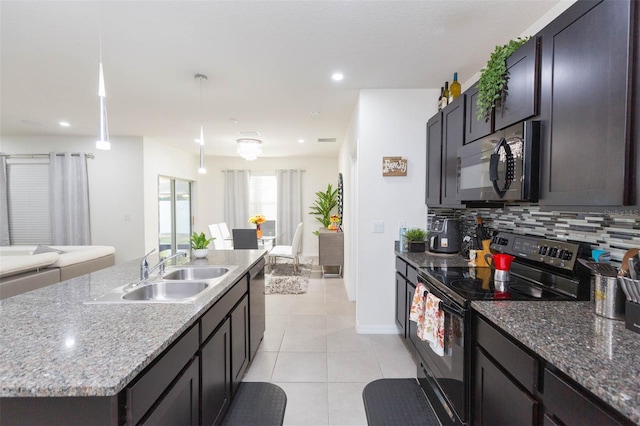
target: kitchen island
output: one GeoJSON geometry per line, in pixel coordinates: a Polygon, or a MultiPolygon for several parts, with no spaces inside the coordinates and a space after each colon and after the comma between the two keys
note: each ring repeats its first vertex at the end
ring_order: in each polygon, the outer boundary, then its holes
{"type": "MultiPolygon", "coordinates": [[[[182,258],[176,262],[196,266],[219,265],[234,266],[215,287],[207,290],[193,303],[131,303],[87,304],[87,302],[139,278],[140,262],[134,261],[119,265],[0,301],[0,423],[12,423],[11,410],[28,399],[37,404],[46,401],[101,401],[109,415],[110,423],[124,423],[125,390],[145,372],[181,338],[194,336],[197,346],[206,339],[204,321],[200,332],[200,320],[214,311],[213,306],[238,288],[238,297],[247,296],[246,281],[247,273],[262,260],[265,254],[265,250],[227,250],[210,252],[208,258],[189,261],[182,258]]],[[[212,318],[221,321],[227,316],[225,312],[212,318]]],[[[208,334],[218,326],[212,322],[208,334]]],[[[48,409],[54,409],[56,405],[47,405],[48,409]]]]}

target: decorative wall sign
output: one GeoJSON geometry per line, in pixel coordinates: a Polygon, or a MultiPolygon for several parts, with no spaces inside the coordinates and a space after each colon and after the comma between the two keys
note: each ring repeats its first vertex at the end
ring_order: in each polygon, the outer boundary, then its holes
{"type": "Polygon", "coordinates": [[[399,157],[383,157],[383,176],[407,176],[407,159],[399,157]]]}

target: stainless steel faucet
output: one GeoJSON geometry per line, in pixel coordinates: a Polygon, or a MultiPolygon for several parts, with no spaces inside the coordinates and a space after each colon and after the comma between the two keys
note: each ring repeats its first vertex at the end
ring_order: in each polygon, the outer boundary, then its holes
{"type": "Polygon", "coordinates": [[[157,264],[150,268],[146,258],[156,250],[154,248],[144,256],[141,262],[140,267],[140,280],[143,281],[148,279],[153,272],[157,269],[159,269],[160,273],[164,273],[165,264],[166,262],[179,256],[186,257],[187,253],[185,252],[179,252],[173,255],[166,258],[160,260],[157,264]]]}

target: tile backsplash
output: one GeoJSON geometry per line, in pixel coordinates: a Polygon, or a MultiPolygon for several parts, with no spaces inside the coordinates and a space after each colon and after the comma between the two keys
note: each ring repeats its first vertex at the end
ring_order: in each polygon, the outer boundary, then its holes
{"type": "Polygon", "coordinates": [[[640,211],[635,209],[615,211],[608,213],[541,211],[538,205],[512,205],[502,208],[433,209],[429,209],[427,223],[435,215],[443,215],[449,217],[457,217],[461,222],[462,236],[470,234],[475,226],[475,220],[479,213],[482,217],[486,226],[492,230],[539,236],[551,239],[587,243],[593,248],[602,248],[610,251],[614,262],[620,262],[626,250],[635,247],[640,247],[640,211]]]}

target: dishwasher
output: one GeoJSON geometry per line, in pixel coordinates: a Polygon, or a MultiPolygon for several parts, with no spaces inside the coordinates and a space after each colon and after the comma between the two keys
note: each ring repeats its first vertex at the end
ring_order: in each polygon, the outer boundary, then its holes
{"type": "Polygon", "coordinates": [[[263,257],[250,269],[249,276],[249,311],[250,323],[249,327],[250,355],[250,362],[254,359],[259,345],[263,338],[266,326],[265,289],[265,274],[264,276],[265,261],[263,257]]]}

